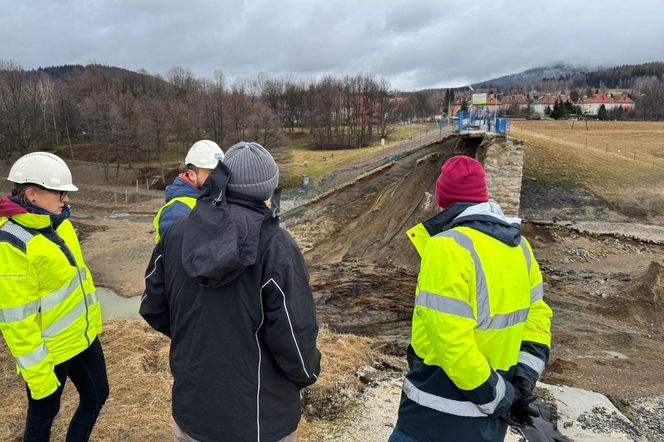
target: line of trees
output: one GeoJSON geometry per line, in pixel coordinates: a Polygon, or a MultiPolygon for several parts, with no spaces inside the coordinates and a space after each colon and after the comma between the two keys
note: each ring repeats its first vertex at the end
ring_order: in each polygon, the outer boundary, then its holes
{"type": "Polygon", "coordinates": [[[554,104],[553,108],[547,107],[544,112],[553,119],[557,120],[560,119],[564,119],[570,115],[581,115],[582,113],[580,107],[575,105],[568,99],[564,101],[562,100],[556,100],[554,104]]]}
{"type": "Polygon", "coordinates": [[[147,169],[159,167],[164,159],[180,159],[193,141],[207,137],[226,147],[240,140],[255,140],[269,148],[288,144],[287,132],[310,131],[316,148],[355,148],[365,146],[388,134],[390,123],[429,116],[436,105],[424,94],[404,98],[391,91],[387,80],[370,75],[328,76],[312,81],[258,75],[255,79],[240,79],[228,84],[221,71],[212,80],[196,78],[189,70],[179,67],[171,69],[164,78],[102,65],[64,66],[28,71],[13,62],[0,61],[0,157],[9,162],[12,157],[40,149],[62,149],[73,159],[95,160],[102,164],[106,180],[123,163],[147,169]]]}

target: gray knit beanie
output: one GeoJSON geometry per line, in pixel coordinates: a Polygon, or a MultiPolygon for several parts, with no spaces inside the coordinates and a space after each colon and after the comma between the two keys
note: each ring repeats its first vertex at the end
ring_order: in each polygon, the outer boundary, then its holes
{"type": "Polygon", "coordinates": [[[239,142],[228,149],[222,162],[229,168],[231,173],[228,188],[232,192],[263,201],[270,198],[278,184],[279,173],[278,167],[270,153],[260,144],[253,142],[239,142]]]}

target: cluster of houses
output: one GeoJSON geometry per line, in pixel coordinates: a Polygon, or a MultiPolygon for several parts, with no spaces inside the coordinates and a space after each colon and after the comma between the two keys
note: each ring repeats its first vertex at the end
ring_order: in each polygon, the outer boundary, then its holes
{"type": "MultiPolygon", "coordinates": [[[[552,110],[557,100],[564,102],[571,99],[566,95],[556,95],[548,94],[540,96],[533,100],[522,94],[499,96],[489,94],[486,99],[486,104],[482,105],[484,110],[490,113],[502,113],[518,109],[518,113],[528,113],[529,108],[531,113],[535,113],[543,116],[552,110]]],[[[584,96],[572,104],[580,107],[582,113],[586,115],[597,115],[602,105],[607,111],[620,108],[626,111],[634,110],[635,102],[625,93],[614,97],[603,92],[599,92],[588,96],[584,96]]],[[[477,107],[472,105],[470,96],[457,97],[450,105],[449,112],[450,116],[456,116],[465,104],[466,108],[472,110],[477,107]]]]}

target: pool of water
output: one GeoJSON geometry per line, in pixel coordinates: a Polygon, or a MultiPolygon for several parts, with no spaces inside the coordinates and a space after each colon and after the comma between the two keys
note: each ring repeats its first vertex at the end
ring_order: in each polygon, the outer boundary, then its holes
{"type": "Polygon", "coordinates": [[[127,220],[132,221],[143,222],[147,220],[152,220],[156,213],[133,212],[129,213],[130,212],[113,212],[105,215],[104,214],[104,218],[108,219],[121,220],[127,220]]]}
{"type": "Polygon", "coordinates": [[[96,287],[96,294],[101,304],[102,310],[102,319],[105,321],[111,319],[128,319],[140,317],[138,311],[139,309],[141,297],[139,296],[128,298],[121,297],[111,290],[106,288],[96,287]]]}

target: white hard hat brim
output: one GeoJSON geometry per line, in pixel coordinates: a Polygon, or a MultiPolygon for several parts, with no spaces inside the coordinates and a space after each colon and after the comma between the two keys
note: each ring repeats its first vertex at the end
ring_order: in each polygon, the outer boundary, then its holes
{"type": "Polygon", "coordinates": [[[79,190],[80,189],[76,186],[72,184],[70,184],[61,186],[60,187],[58,190],[71,192],[75,192],[79,190]]]}
{"type": "Polygon", "coordinates": [[[55,185],[48,185],[41,183],[36,183],[29,181],[20,181],[9,178],[7,178],[8,181],[13,182],[17,184],[28,185],[33,184],[42,187],[46,189],[57,191],[61,191],[74,192],[79,191],[79,188],[73,184],[55,185]]]}

